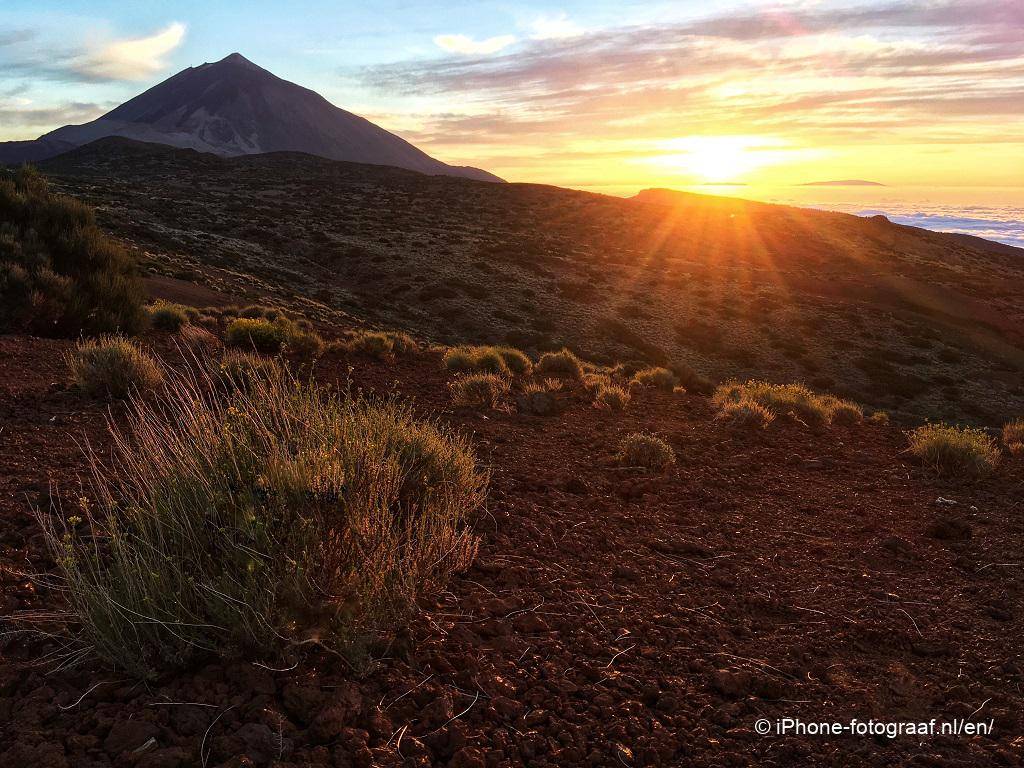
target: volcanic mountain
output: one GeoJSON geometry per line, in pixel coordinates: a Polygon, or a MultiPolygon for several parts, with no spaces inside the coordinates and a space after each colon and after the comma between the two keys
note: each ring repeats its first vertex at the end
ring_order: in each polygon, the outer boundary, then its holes
{"type": "Polygon", "coordinates": [[[37,162],[104,137],[117,136],[227,156],[249,155],[281,151],[301,152],[336,160],[397,167],[432,175],[449,175],[489,181],[503,181],[498,177],[477,168],[448,165],[430,156],[408,142],[365,119],[333,105],[316,92],[277,77],[236,52],[217,62],[187,68],[88,124],[64,126],[33,141],[0,143],[0,163],[37,162]]]}

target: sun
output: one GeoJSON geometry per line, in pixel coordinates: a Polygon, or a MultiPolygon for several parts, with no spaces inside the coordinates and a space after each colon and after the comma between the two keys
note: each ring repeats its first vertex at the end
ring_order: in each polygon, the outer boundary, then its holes
{"type": "Polygon", "coordinates": [[[670,154],[659,155],[649,159],[652,163],[677,172],[681,171],[692,176],[700,183],[721,183],[742,181],[745,175],[759,168],[784,161],[778,140],[747,136],[690,136],[665,142],[662,147],[675,151],[670,154]]]}

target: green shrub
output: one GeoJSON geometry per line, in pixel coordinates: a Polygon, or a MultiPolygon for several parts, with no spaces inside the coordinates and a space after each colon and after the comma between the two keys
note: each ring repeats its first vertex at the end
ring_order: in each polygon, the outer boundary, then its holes
{"type": "Polygon", "coordinates": [[[640,386],[651,387],[671,391],[677,384],[677,378],[670,370],[660,367],[652,367],[637,371],[630,382],[640,386]]]}
{"type": "Polygon", "coordinates": [[[1015,454],[1024,452],[1024,419],[1018,419],[1004,425],[1002,433],[1003,442],[1009,451],[1015,454]]]}
{"type": "Polygon", "coordinates": [[[927,424],[909,432],[909,452],[924,464],[940,474],[960,476],[983,476],[989,474],[996,466],[1000,457],[996,441],[983,430],[942,424],[927,424]]]}
{"type": "Polygon", "coordinates": [[[163,302],[157,302],[149,308],[149,316],[152,326],[159,330],[176,332],[189,322],[189,316],[182,305],[163,302]]]}
{"type": "Polygon", "coordinates": [[[619,411],[624,410],[630,401],[631,397],[627,390],[614,385],[600,385],[597,390],[594,401],[594,405],[599,408],[615,411],[619,411]]]}
{"type": "Polygon", "coordinates": [[[541,375],[569,376],[573,378],[580,379],[583,375],[583,363],[570,349],[564,348],[558,352],[551,352],[543,354],[537,363],[536,370],[541,375]]]}
{"type": "Polygon", "coordinates": [[[230,346],[267,354],[273,354],[281,351],[289,336],[288,329],[280,323],[276,323],[263,319],[240,318],[233,321],[228,325],[225,336],[226,343],[230,346]]]}
{"type": "Polygon", "coordinates": [[[459,376],[448,384],[454,404],[461,407],[484,408],[495,408],[501,405],[510,392],[511,387],[510,380],[505,376],[493,373],[472,373],[459,376]]]}
{"type": "Polygon", "coordinates": [[[193,377],[173,378],[158,402],[134,402],[123,427],[115,426],[109,463],[92,454],[93,477],[85,490],[86,522],[40,511],[39,515],[60,571],[73,616],[82,629],[78,641],[121,668],[144,675],[219,658],[286,659],[312,643],[346,655],[356,654],[362,641],[391,631],[413,609],[420,594],[441,588],[452,572],[469,565],[477,544],[465,522],[483,503],[486,483],[467,441],[435,423],[415,420],[408,408],[393,401],[338,396],[282,375],[252,380],[250,388],[227,395],[211,382],[193,377]]]}
{"type": "Polygon", "coordinates": [[[44,179],[30,167],[13,172],[0,171],[0,332],[28,332],[52,336],[71,336],[117,332],[132,334],[142,329],[146,321],[141,284],[137,278],[135,262],[126,249],[102,233],[96,225],[93,210],[75,199],[50,192],[44,179]]]}
{"type": "Polygon", "coordinates": [[[756,403],[771,412],[773,416],[787,415],[812,426],[827,426],[836,421],[840,423],[854,423],[862,420],[863,412],[856,404],[831,395],[820,395],[800,384],[781,385],[752,380],[745,383],[729,382],[716,388],[712,401],[722,409],[726,404],[746,401],[756,403]]]}
{"type": "Polygon", "coordinates": [[[617,458],[624,465],[634,467],[641,467],[649,470],[661,472],[666,470],[676,462],[676,457],[672,448],[661,439],[653,435],[641,433],[631,433],[622,440],[617,458]]]}
{"type": "Polygon", "coordinates": [[[163,380],[163,372],[157,361],[145,352],[134,342],[119,336],[103,336],[95,340],[81,340],[74,350],[65,356],[73,382],[84,392],[95,397],[106,397],[123,398],[134,392],[140,392],[157,386],[163,380]]]}

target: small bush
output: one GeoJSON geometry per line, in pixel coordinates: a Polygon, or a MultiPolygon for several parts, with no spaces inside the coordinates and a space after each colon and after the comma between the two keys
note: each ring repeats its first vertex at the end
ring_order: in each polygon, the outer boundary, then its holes
{"type": "Polygon", "coordinates": [[[492,373],[472,373],[458,376],[449,386],[454,404],[461,407],[484,408],[497,408],[509,394],[511,387],[510,381],[507,377],[492,373]]]}
{"type": "Polygon", "coordinates": [[[1003,442],[1009,451],[1015,454],[1024,452],[1024,419],[1019,419],[1004,425],[1002,433],[1003,442]]]}
{"type": "Polygon", "coordinates": [[[551,352],[543,354],[537,363],[536,371],[542,375],[568,376],[578,379],[583,377],[583,363],[570,349],[564,348],[558,352],[551,352]]]}
{"type": "Polygon", "coordinates": [[[287,343],[287,351],[304,360],[309,360],[320,356],[324,352],[325,344],[321,336],[314,331],[297,328],[289,337],[287,343]]]}
{"type": "Polygon", "coordinates": [[[690,391],[702,394],[711,394],[715,387],[709,379],[684,363],[674,363],[670,367],[681,386],[690,391]]]}
{"type": "Polygon", "coordinates": [[[863,417],[862,409],[853,403],[831,395],[820,395],[800,384],[781,385],[752,380],[745,383],[729,382],[716,388],[712,401],[722,409],[726,404],[746,401],[755,403],[770,411],[774,415],[789,415],[811,426],[829,426],[834,420],[840,423],[853,423],[861,421],[863,417]]]}
{"type": "Polygon", "coordinates": [[[64,525],[61,516],[39,513],[80,631],[78,642],[121,668],[143,675],[220,658],[293,659],[300,648],[315,643],[347,656],[357,652],[363,640],[389,632],[411,612],[421,594],[441,588],[451,573],[467,566],[474,555],[477,542],[465,522],[483,503],[486,482],[467,441],[435,423],[415,420],[408,408],[393,401],[338,396],[280,374],[229,395],[201,377],[173,378],[158,401],[134,403],[123,428],[115,425],[109,466],[92,454],[93,476],[85,492],[86,523],[64,525]]]}
{"type": "Polygon", "coordinates": [[[25,167],[15,172],[0,171],[0,332],[29,332],[50,336],[73,336],[102,333],[136,333],[144,327],[147,317],[143,307],[143,292],[134,260],[126,249],[100,231],[91,208],[72,198],[50,192],[44,178],[31,168],[25,167]]]}
{"type": "Polygon", "coordinates": [[[560,388],[561,382],[553,379],[549,379],[542,382],[527,382],[516,397],[517,405],[519,412],[538,416],[547,416],[553,414],[557,408],[557,403],[552,393],[560,388]]]}
{"type": "Polygon", "coordinates": [[[660,367],[651,367],[636,372],[632,379],[631,383],[645,387],[652,387],[669,391],[673,390],[678,381],[675,375],[670,370],[660,367]]]}
{"type": "Polygon", "coordinates": [[[172,332],[176,332],[189,322],[189,317],[184,307],[178,304],[159,302],[149,307],[149,316],[151,324],[155,329],[172,332]]]}
{"type": "Polygon", "coordinates": [[[214,378],[222,382],[229,389],[248,389],[254,381],[278,378],[284,374],[284,370],[280,363],[274,358],[268,358],[255,353],[238,350],[227,350],[213,371],[214,378]]]}
{"type": "Polygon", "coordinates": [[[266,354],[273,354],[281,351],[289,336],[288,329],[281,324],[272,322],[264,319],[240,318],[233,321],[228,325],[225,336],[226,343],[230,346],[247,350],[253,350],[266,354]]]}
{"type": "Polygon", "coordinates": [[[624,410],[630,401],[631,397],[627,390],[614,385],[601,385],[597,390],[594,401],[594,405],[599,408],[615,411],[620,411],[624,410]]]}
{"type": "Polygon", "coordinates": [[[495,349],[502,357],[509,371],[516,376],[529,376],[533,370],[533,362],[525,353],[520,350],[513,347],[505,346],[500,346],[495,349]]]}
{"type": "Polygon", "coordinates": [[[382,331],[368,331],[364,330],[349,333],[346,341],[342,343],[342,348],[352,353],[365,355],[386,361],[397,355],[409,354],[418,348],[415,341],[407,334],[398,332],[382,331]]]}
{"type": "Polygon", "coordinates": [[[721,404],[717,417],[731,425],[740,427],[755,426],[761,428],[766,428],[775,420],[775,415],[772,411],[758,403],[750,400],[728,400],[721,404]]]}
{"type": "Polygon", "coordinates": [[[460,346],[447,349],[442,360],[446,369],[453,372],[480,372],[491,373],[507,376],[515,375],[522,376],[529,375],[533,369],[533,364],[529,357],[519,350],[509,346],[460,346]]]}
{"type": "Polygon", "coordinates": [[[66,359],[73,381],[81,390],[94,397],[106,397],[123,398],[134,392],[140,392],[158,386],[163,378],[163,372],[157,361],[145,352],[134,342],[119,336],[103,336],[96,340],[83,340],[78,343],[74,351],[67,354],[66,359]]]}
{"type": "Polygon", "coordinates": [[[870,422],[881,425],[888,425],[890,422],[890,415],[885,411],[878,410],[873,412],[869,418],[870,422]]]}
{"type": "Polygon", "coordinates": [[[952,426],[944,424],[928,424],[909,432],[910,453],[939,474],[973,476],[977,477],[989,474],[999,461],[1000,456],[995,440],[981,429],[952,426]]]}
{"type": "Polygon", "coordinates": [[[617,458],[624,465],[634,467],[642,467],[648,470],[662,472],[666,470],[676,462],[675,452],[669,445],[657,437],[649,434],[639,433],[631,433],[622,440],[617,458]]]}

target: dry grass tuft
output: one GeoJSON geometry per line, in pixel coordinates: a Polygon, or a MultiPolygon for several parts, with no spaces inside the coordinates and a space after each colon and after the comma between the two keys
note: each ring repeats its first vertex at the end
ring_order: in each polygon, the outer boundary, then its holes
{"type": "Polygon", "coordinates": [[[659,367],[652,367],[641,370],[634,374],[631,383],[644,387],[652,387],[668,391],[672,391],[676,387],[678,380],[674,373],[665,368],[659,367]]]}
{"type": "Polygon", "coordinates": [[[631,433],[622,440],[619,453],[617,457],[620,463],[633,467],[641,467],[653,471],[663,472],[676,463],[676,457],[672,448],[661,439],[653,435],[642,433],[631,433]]]}
{"type": "Polygon", "coordinates": [[[981,429],[940,424],[927,424],[909,432],[909,452],[927,466],[944,475],[981,477],[991,473],[998,463],[1000,456],[996,441],[981,429]]]}
{"type": "MultiPolygon", "coordinates": [[[[722,411],[730,404],[746,402],[756,404],[769,411],[774,416],[789,416],[810,426],[828,426],[833,423],[850,424],[863,421],[863,410],[855,403],[830,395],[821,395],[800,384],[781,385],[752,380],[745,383],[731,382],[721,385],[714,392],[713,401],[722,411]]],[[[736,414],[730,416],[735,420],[736,414]]]]}
{"type": "Polygon", "coordinates": [[[154,388],[163,381],[163,370],[157,361],[134,342],[119,336],[103,336],[96,340],[85,340],[78,342],[74,351],[69,352],[65,357],[73,381],[81,390],[94,397],[106,397],[123,398],[134,392],[139,392],[154,388]]]}
{"type": "Polygon", "coordinates": [[[632,399],[627,389],[614,385],[608,384],[606,385],[600,385],[597,390],[594,401],[594,406],[601,409],[616,411],[623,411],[632,399]]]}
{"type": "Polygon", "coordinates": [[[775,419],[774,413],[758,403],[750,400],[727,400],[721,404],[716,418],[722,419],[731,425],[741,427],[754,426],[766,429],[775,419]]]}
{"type": "Polygon", "coordinates": [[[111,423],[111,454],[91,454],[92,480],[74,517],[39,512],[74,618],[82,626],[77,641],[119,667],[144,675],[213,658],[250,658],[268,663],[293,658],[305,645],[314,644],[347,655],[356,653],[362,640],[390,631],[413,609],[419,594],[441,588],[451,573],[469,565],[478,544],[465,522],[484,501],[486,481],[466,440],[434,422],[418,421],[397,401],[338,395],[299,383],[280,367],[269,377],[252,377],[247,388],[226,394],[213,379],[196,372],[174,375],[158,399],[134,402],[123,426],[111,423]]]}
{"type": "Polygon", "coordinates": [[[508,377],[493,373],[470,373],[459,376],[449,383],[449,387],[454,405],[459,407],[482,408],[496,408],[504,402],[511,390],[511,383],[508,377]]]}
{"type": "Polygon", "coordinates": [[[458,346],[446,350],[443,359],[444,366],[448,371],[465,373],[476,372],[491,373],[506,376],[528,376],[533,370],[533,363],[527,355],[516,348],[505,346],[458,346]]]}
{"type": "Polygon", "coordinates": [[[567,347],[557,352],[549,352],[542,355],[537,364],[536,369],[537,373],[546,376],[567,376],[578,379],[583,378],[584,369],[582,361],[567,347]]]}
{"type": "Polygon", "coordinates": [[[1024,419],[1018,419],[1004,425],[1002,432],[1003,443],[1012,454],[1024,453],[1024,419]]]}

